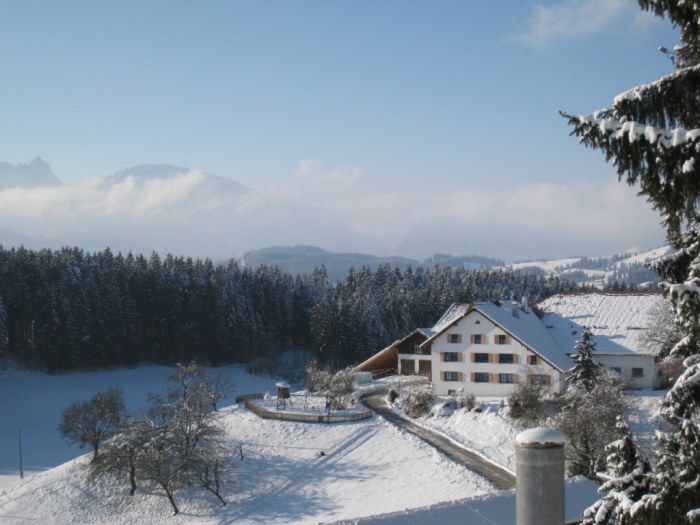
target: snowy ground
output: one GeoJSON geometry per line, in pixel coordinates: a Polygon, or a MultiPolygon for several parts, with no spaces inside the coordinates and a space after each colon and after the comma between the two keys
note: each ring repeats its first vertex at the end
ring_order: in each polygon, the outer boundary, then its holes
{"type": "Polygon", "coordinates": [[[666,390],[640,390],[638,391],[627,391],[625,397],[629,411],[629,415],[628,420],[633,434],[639,447],[649,455],[656,430],[667,430],[667,425],[659,413],[660,406],[660,402],[668,391],[666,390]]]}
{"type": "MultiPolygon", "coordinates": [[[[84,450],[69,445],[59,436],[57,428],[62,410],[74,400],[88,398],[97,392],[116,385],[122,389],[128,410],[133,412],[144,406],[149,393],[157,393],[164,388],[167,378],[173,372],[172,368],[160,366],[140,366],[136,368],[89,372],[77,372],[58,375],[12,370],[0,372],[0,489],[18,480],[18,428],[22,428],[24,471],[29,474],[59,465],[81,454],[84,450]]],[[[274,380],[253,376],[237,365],[223,368],[235,384],[230,399],[239,393],[274,391],[274,380]]]]}
{"type": "Polygon", "coordinates": [[[4,523],[24,523],[27,519],[50,523],[222,523],[319,523],[428,505],[443,501],[495,492],[494,488],[481,477],[449,460],[417,438],[400,430],[378,417],[351,424],[326,425],[294,423],[260,419],[241,407],[233,407],[223,420],[234,452],[239,442],[243,443],[244,461],[235,460],[232,483],[226,486],[225,495],[230,505],[220,507],[212,497],[199,493],[180,493],[179,498],[183,513],[173,520],[167,499],[149,490],[139,491],[133,499],[128,496],[126,484],[102,483],[91,485],[87,483],[85,467],[86,456],[35,476],[0,492],[0,520],[4,523]],[[321,449],[326,455],[319,458],[321,449]]]}
{"type": "MultiPolygon", "coordinates": [[[[515,438],[522,429],[515,427],[507,412],[508,408],[500,407],[500,399],[494,398],[479,398],[478,402],[482,408],[482,412],[471,411],[465,408],[454,410],[442,407],[443,402],[449,398],[438,398],[434,407],[430,414],[416,418],[415,422],[427,428],[435,430],[515,473],[515,438]]],[[[393,410],[402,411],[397,405],[392,405],[393,410]]]]}
{"type": "MultiPolygon", "coordinates": [[[[417,424],[437,431],[515,473],[515,438],[521,430],[508,415],[508,408],[500,406],[501,398],[477,398],[477,402],[482,408],[481,412],[471,411],[465,408],[453,410],[442,406],[449,398],[436,398],[431,412],[414,420],[417,424]]],[[[628,409],[628,419],[631,429],[640,448],[649,454],[654,440],[655,431],[663,428],[663,420],[659,415],[659,403],[665,394],[666,390],[633,390],[624,392],[624,399],[628,409]]],[[[393,404],[391,409],[404,413],[398,404],[393,404]]]]}

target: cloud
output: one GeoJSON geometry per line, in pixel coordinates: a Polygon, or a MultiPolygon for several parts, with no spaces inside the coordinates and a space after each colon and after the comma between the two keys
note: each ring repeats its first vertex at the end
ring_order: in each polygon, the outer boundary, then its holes
{"type": "Polygon", "coordinates": [[[357,165],[341,166],[328,168],[320,161],[316,159],[307,159],[300,162],[296,172],[299,179],[308,184],[319,185],[347,185],[357,180],[362,175],[362,169],[357,165]]]}
{"type": "Polygon", "coordinates": [[[635,2],[628,0],[565,0],[561,2],[547,5],[537,4],[533,6],[520,31],[515,36],[513,40],[536,47],[541,47],[555,42],[559,40],[575,38],[598,34],[606,30],[624,17],[638,27],[645,27],[649,25],[650,15],[641,12],[635,2]]]}
{"type": "Polygon", "coordinates": [[[166,179],[153,179],[138,183],[131,177],[117,183],[108,185],[97,179],[74,185],[63,185],[54,187],[14,188],[0,191],[0,218],[19,217],[29,219],[77,218],[92,215],[108,216],[113,215],[126,215],[138,218],[142,218],[174,210],[200,211],[218,207],[229,203],[230,199],[217,195],[208,188],[206,175],[199,171],[191,172],[166,179]]]}
{"type": "Polygon", "coordinates": [[[254,248],[283,244],[312,244],[335,250],[352,250],[423,257],[436,253],[473,253],[510,259],[545,255],[602,254],[635,245],[663,242],[658,217],[635,191],[612,177],[562,184],[540,183],[497,189],[458,188],[417,191],[403,187],[378,191],[363,183],[361,166],[332,167],[315,160],[302,161],[284,184],[278,182],[273,188],[234,197],[219,194],[204,174],[196,171],[167,179],[156,179],[138,183],[132,179],[108,186],[99,180],[50,188],[19,188],[0,191],[0,225],[28,234],[77,232],[127,237],[141,245],[152,246],[161,251],[219,257],[235,255],[254,248]]]}

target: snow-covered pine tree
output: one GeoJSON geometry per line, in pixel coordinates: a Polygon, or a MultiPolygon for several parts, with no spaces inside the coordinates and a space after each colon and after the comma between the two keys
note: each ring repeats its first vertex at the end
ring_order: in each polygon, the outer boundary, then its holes
{"type": "Polygon", "coordinates": [[[670,353],[683,358],[686,369],[662,402],[662,413],[673,429],[668,433],[660,433],[657,442],[659,459],[652,472],[650,490],[626,511],[626,519],[651,523],[700,523],[700,337],[700,217],[697,210],[700,199],[700,36],[700,2],[696,0],[639,0],[640,7],[670,21],[679,29],[682,43],[669,53],[677,68],[675,72],[652,83],[634,88],[617,96],[612,106],[587,116],[574,116],[563,113],[584,145],[605,151],[606,159],[616,167],[619,177],[631,185],[638,185],[640,191],[662,215],[671,244],[677,249],[676,253],[665,258],[655,267],[664,282],[661,288],[673,304],[678,325],[682,327],[684,337],[670,353]]]}
{"type": "Polygon", "coordinates": [[[596,344],[593,340],[592,333],[586,327],[581,334],[581,339],[576,342],[574,349],[576,353],[571,358],[577,363],[569,370],[569,374],[567,380],[570,384],[584,389],[589,392],[594,389],[596,379],[599,373],[600,364],[594,360],[593,355],[596,350],[596,344]]]}
{"type": "Polygon", "coordinates": [[[649,490],[649,475],[650,467],[648,462],[638,454],[629,427],[624,421],[622,417],[618,416],[616,426],[616,433],[620,438],[606,446],[607,474],[612,477],[603,484],[599,490],[607,494],[584,512],[583,525],[622,525],[633,522],[626,512],[649,490]]]}

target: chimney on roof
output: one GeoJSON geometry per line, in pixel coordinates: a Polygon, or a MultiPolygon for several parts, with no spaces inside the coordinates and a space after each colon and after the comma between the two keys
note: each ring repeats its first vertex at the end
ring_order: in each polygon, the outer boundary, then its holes
{"type": "Polygon", "coordinates": [[[521,301],[521,307],[524,312],[527,312],[528,306],[528,300],[527,296],[522,296],[521,301]]]}

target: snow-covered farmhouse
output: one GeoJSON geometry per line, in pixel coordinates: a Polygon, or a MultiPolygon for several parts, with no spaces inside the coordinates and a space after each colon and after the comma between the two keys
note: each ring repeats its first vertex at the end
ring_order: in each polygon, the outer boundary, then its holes
{"type": "Polygon", "coordinates": [[[617,294],[592,293],[588,294],[566,294],[553,296],[539,303],[535,307],[541,313],[543,322],[560,346],[570,352],[584,327],[590,329],[597,347],[596,357],[599,362],[608,368],[619,373],[630,386],[638,388],[652,388],[657,386],[660,378],[658,370],[658,349],[649,348],[642,344],[643,334],[650,325],[650,315],[657,306],[667,302],[659,293],[631,293],[617,294]]]}
{"type": "Polygon", "coordinates": [[[405,375],[419,374],[429,377],[436,395],[447,395],[464,391],[480,396],[507,396],[520,384],[538,382],[549,386],[554,392],[564,392],[566,372],[574,365],[569,356],[574,352],[574,345],[585,328],[591,329],[598,348],[597,358],[605,366],[619,373],[632,387],[647,388],[655,386],[657,357],[641,348],[640,338],[649,323],[649,312],[663,300],[659,294],[621,294],[589,293],[585,294],[556,295],[530,307],[525,301],[481,302],[470,304],[454,303],[431,328],[418,328],[359,365],[358,369],[380,374],[392,370],[405,375]]]}

